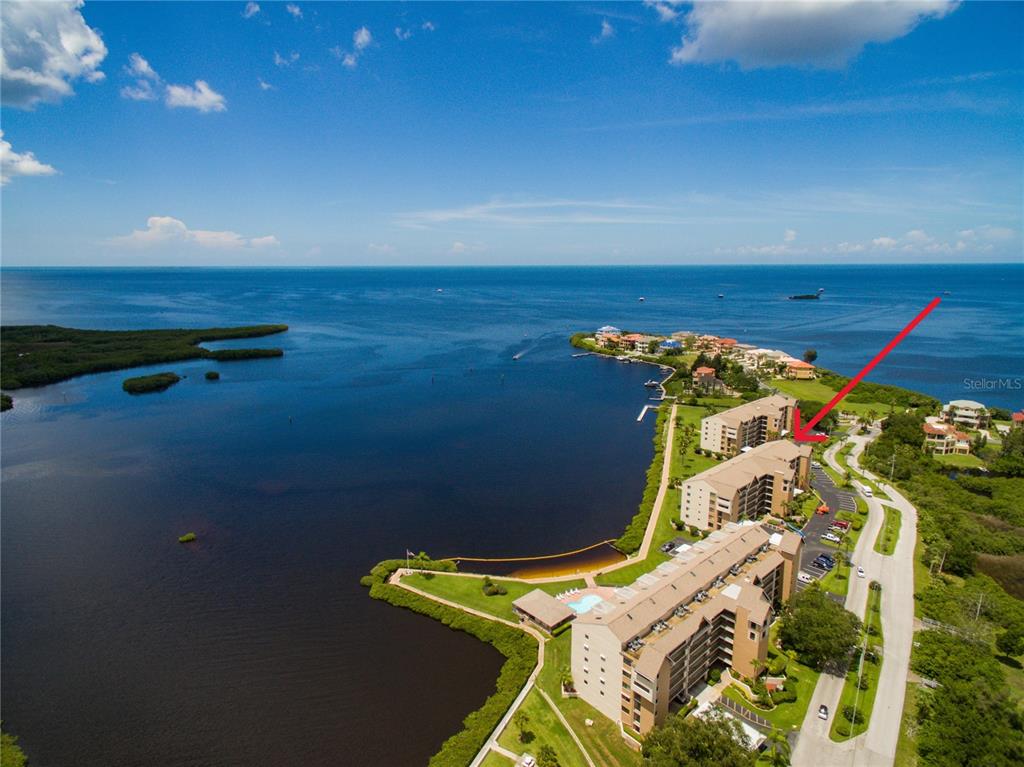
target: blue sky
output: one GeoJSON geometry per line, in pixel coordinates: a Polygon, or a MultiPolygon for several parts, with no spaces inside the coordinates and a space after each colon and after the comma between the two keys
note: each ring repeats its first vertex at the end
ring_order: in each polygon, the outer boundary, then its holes
{"type": "Polygon", "coordinates": [[[101,265],[593,264],[1021,261],[1024,61],[1024,4],[926,2],[863,6],[849,3],[380,4],[284,3],[4,3],[2,247],[4,265],[101,265]]]}

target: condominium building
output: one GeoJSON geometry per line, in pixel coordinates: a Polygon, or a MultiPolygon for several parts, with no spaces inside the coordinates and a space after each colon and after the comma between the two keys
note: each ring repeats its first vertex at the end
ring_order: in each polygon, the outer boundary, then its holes
{"type": "Polygon", "coordinates": [[[714,452],[734,455],[746,447],[753,447],[776,438],[792,427],[792,418],[796,400],[783,395],[771,395],[704,418],[701,422],[700,448],[714,452]]]}
{"type": "Polygon", "coordinates": [[[986,428],[990,422],[990,415],[983,404],[975,401],[967,400],[953,400],[944,406],[941,413],[942,419],[948,423],[957,424],[973,429],[986,428]]]}
{"type": "Polygon", "coordinates": [[[727,523],[756,518],[763,514],[782,517],[787,515],[787,503],[793,499],[796,490],[807,486],[811,452],[810,444],[798,445],[788,441],[776,440],[746,450],[739,455],[692,477],[683,483],[681,493],[681,519],[685,524],[704,529],[719,529],[727,523]]]}
{"type": "Polygon", "coordinates": [[[801,542],[800,536],[755,523],[729,524],[687,551],[597,603],[573,623],[571,669],[578,695],[630,733],[645,734],[668,719],[703,683],[713,667],[728,667],[747,677],[767,658],[768,630],[775,605],[789,599],[795,588],[801,542]]]}

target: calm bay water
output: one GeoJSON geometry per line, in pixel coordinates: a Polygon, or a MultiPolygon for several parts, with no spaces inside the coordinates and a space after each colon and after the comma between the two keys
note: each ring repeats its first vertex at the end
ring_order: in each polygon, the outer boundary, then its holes
{"type": "Polygon", "coordinates": [[[37,390],[15,391],[15,409],[2,416],[2,704],[5,727],[18,734],[35,765],[235,765],[422,764],[490,692],[502,658],[487,646],[429,620],[370,600],[357,581],[375,561],[413,549],[439,555],[511,556],[562,551],[617,535],[637,506],[650,453],[651,423],[636,424],[651,369],[590,358],[572,360],[567,335],[607,323],[636,329],[708,331],[797,353],[816,347],[820,364],[852,375],[933,297],[951,291],[939,308],[877,370],[872,380],[1008,407],[1024,407],[1021,309],[1022,267],[975,267],[292,270],[3,270],[2,321],[111,329],[288,322],[288,334],[236,345],[283,346],[284,358],[219,365],[197,361],[137,370],[133,375],[172,369],[189,377],[163,394],[131,398],[119,389],[124,372],[90,376],[37,390]],[[826,288],[821,302],[786,302],[785,295],[826,288]],[[189,529],[199,534],[197,545],[180,547],[175,538],[189,529]],[[201,373],[219,368],[223,380],[209,385],[201,373]]]}

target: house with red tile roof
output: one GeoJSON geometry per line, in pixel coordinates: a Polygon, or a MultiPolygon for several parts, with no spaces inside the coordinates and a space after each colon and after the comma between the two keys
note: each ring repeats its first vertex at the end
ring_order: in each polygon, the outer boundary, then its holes
{"type": "Polygon", "coordinates": [[[796,379],[801,379],[806,380],[815,378],[815,366],[810,363],[800,360],[792,359],[788,361],[785,375],[787,378],[796,379]]]}
{"type": "Polygon", "coordinates": [[[940,455],[955,454],[969,454],[971,445],[970,436],[949,424],[925,423],[922,427],[925,435],[924,446],[925,451],[940,455]]]}

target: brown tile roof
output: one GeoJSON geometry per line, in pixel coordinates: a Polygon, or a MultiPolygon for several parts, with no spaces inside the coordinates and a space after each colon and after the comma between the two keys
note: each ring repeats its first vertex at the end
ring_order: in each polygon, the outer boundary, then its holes
{"type": "Polygon", "coordinates": [[[536,589],[513,601],[513,606],[543,624],[549,626],[553,626],[571,617],[575,614],[573,610],[541,589],[536,589]]]}

